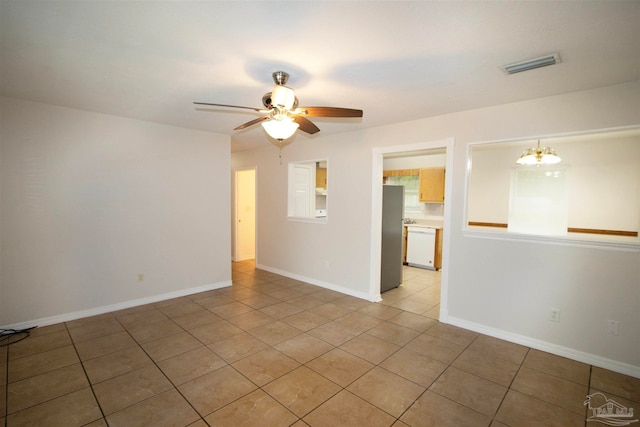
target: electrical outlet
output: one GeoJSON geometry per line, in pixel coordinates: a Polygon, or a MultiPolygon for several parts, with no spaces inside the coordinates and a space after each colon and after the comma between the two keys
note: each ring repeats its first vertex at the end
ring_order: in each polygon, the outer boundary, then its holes
{"type": "Polygon", "coordinates": [[[560,320],[560,309],[556,308],[551,308],[550,311],[549,316],[549,320],[555,322],[559,322],[560,320]]]}
{"type": "Polygon", "coordinates": [[[619,321],[613,320],[609,320],[607,321],[608,329],[608,333],[612,335],[619,335],[619,321]]]}
{"type": "Polygon", "coordinates": [[[137,277],[137,281],[139,282],[143,282],[144,280],[144,274],[142,273],[138,273],[137,277]]]}

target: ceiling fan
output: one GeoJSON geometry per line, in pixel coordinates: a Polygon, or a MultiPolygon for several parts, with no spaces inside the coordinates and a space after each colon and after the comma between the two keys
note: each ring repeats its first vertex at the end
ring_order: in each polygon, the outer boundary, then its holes
{"type": "Polygon", "coordinates": [[[235,108],[252,110],[266,115],[237,126],[234,130],[241,130],[256,124],[261,123],[267,133],[281,144],[283,140],[291,137],[298,128],[305,133],[314,134],[321,130],[306,117],[323,117],[344,118],[363,117],[363,111],[358,109],[316,106],[312,107],[298,107],[298,100],[293,90],[285,85],[290,75],[283,71],[277,71],[272,74],[275,85],[272,91],[262,97],[263,108],[257,108],[215,103],[195,102],[193,104],[202,105],[235,108]]]}

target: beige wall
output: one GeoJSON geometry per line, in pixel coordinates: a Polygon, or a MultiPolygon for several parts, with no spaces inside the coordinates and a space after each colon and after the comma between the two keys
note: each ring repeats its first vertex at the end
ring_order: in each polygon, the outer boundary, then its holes
{"type": "Polygon", "coordinates": [[[284,150],[283,164],[279,165],[277,149],[273,147],[232,154],[232,168],[258,165],[258,264],[266,268],[366,298],[375,282],[372,249],[377,231],[371,212],[374,191],[373,148],[454,139],[451,167],[447,169],[452,185],[449,211],[445,213],[446,228],[443,315],[444,321],[612,369],[640,376],[640,295],[640,249],[637,245],[625,248],[496,238],[475,235],[464,230],[465,190],[468,145],[472,143],[519,139],[640,124],[640,81],[631,83],[446,115],[361,131],[353,124],[353,132],[332,136],[319,135],[312,139],[298,138],[284,150]],[[288,221],[286,217],[286,163],[326,157],[330,165],[328,222],[323,225],[288,221]],[[619,320],[621,327],[620,336],[607,335],[606,319],[619,320]],[[557,324],[547,318],[551,307],[561,309],[563,319],[557,324]]]}
{"type": "MultiPolygon", "coordinates": [[[[374,191],[373,151],[377,148],[454,138],[447,169],[452,181],[446,223],[443,321],[640,377],[640,263],[639,246],[620,247],[483,237],[464,230],[465,189],[468,145],[477,142],[515,139],[640,124],[640,82],[626,84],[459,113],[361,131],[298,140],[284,150],[282,166],[275,147],[233,154],[232,169],[257,166],[258,264],[265,268],[362,297],[371,296],[374,235],[378,232],[371,210],[374,191]],[[287,162],[327,158],[330,163],[328,221],[324,225],[290,221],[286,217],[287,162]],[[607,319],[620,321],[620,336],[606,334],[607,319]],[[560,323],[547,321],[550,306],[562,311],[560,323]]],[[[227,285],[230,279],[230,196],[229,140],[224,136],[3,98],[1,115],[0,325],[41,320],[49,321],[120,305],[189,292],[195,288],[227,285]],[[137,273],[145,273],[145,282],[136,282],[137,273]]]]}
{"type": "Polygon", "coordinates": [[[1,98],[1,190],[0,325],[27,323],[39,325],[189,292],[195,289],[230,285],[230,218],[229,137],[146,122],[35,103],[1,98]],[[144,274],[144,281],[137,282],[139,272],[144,274]]]}

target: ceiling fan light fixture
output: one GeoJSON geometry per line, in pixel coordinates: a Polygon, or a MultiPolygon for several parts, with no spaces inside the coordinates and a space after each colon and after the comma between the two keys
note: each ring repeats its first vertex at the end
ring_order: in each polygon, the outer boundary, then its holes
{"type": "Polygon", "coordinates": [[[530,165],[547,165],[560,163],[561,159],[551,147],[545,146],[540,148],[540,141],[538,141],[537,147],[532,147],[525,150],[516,162],[517,164],[529,166],[530,165]]]}
{"type": "Polygon", "coordinates": [[[299,123],[294,122],[292,118],[285,115],[276,115],[271,119],[267,121],[262,122],[263,127],[269,136],[280,141],[290,138],[295,133],[299,126],[299,123]]]}
{"type": "Polygon", "coordinates": [[[506,65],[502,67],[507,74],[513,74],[534,69],[548,66],[557,64],[561,62],[560,54],[554,52],[553,54],[526,60],[506,65]]]}

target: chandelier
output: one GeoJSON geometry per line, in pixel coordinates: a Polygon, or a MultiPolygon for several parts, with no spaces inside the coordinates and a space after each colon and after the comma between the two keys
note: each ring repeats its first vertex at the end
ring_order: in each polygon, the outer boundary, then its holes
{"type": "Polygon", "coordinates": [[[537,165],[535,166],[543,165],[556,164],[561,162],[561,158],[557,154],[552,148],[547,146],[541,147],[540,144],[539,139],[536,147],[531,147],[524,151],[516,163],[520,165],[537,165]]]}

